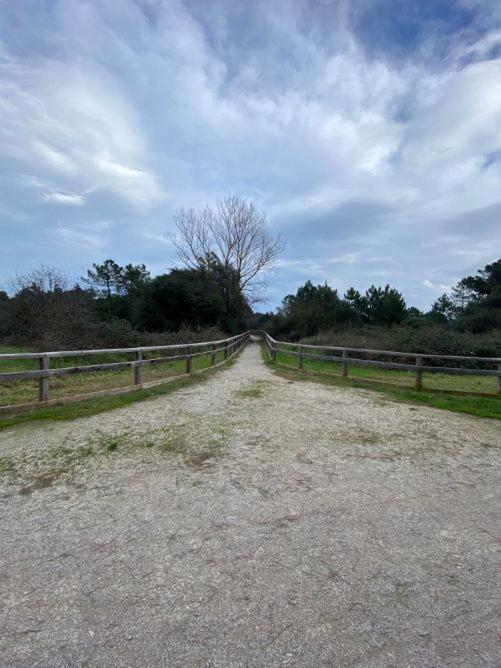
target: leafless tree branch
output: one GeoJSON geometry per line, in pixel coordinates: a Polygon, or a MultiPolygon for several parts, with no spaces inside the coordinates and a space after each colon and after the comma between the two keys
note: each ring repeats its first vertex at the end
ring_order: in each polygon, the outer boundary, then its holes
{"type": "Polygon", "coordinates": [[[284,242],[280,236],[267,229],[266,216],[252,203],[237,195],[228,195],[218,203],[216,210],[207,207],[199,211],[192,209],[180,209],[174,214],[175,234],[170,236],[177,252],[177,259],[188,268],[205,270],[211,260],[218,263],[227,273],[228,280],[237,284],[231,287],[239,296],[243,296],[253,304],[261,298],[268,279],[277,259],[284,249],[284,242]]]}

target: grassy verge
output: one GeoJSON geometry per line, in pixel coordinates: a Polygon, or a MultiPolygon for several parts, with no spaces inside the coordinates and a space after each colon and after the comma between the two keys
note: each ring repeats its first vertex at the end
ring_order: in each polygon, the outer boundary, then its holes
{"type": "MultiPolygon", "coordinates": [[[[423,377],[423,385],[424,389],[438,390],[446,392],[463,392],[496,394],[496,377],[466,376],[438,373],[424,372],[423,377]]],[[[352,363],[349,367],[349,376],[353,379],[358,380],[377,381],[414,389],[415,376],[413,371],[390,370],[368,366],[358,366],[352,363]]],[[[326,372],[336,375],[341,376],[341,364],[324,360],[304,359],[303,369],[311,371],[326,372]]],[[[296,367],[298,366],[298,357],[282,352],[277,352],[277,362],[296,367]]]]}
{"type": "MultiPolygon", "coordinates": [[[[123,387],[133,384],[133,368],[122,369],[73,374],[51,378],[49,395],[50,399],[55,399],[97,391],[123,387]]],[[[0,406],[12,405],[36,402],[38,398],[38,380],[19,380],[0,384],[0,406]]],[[[109,354],[79,357],[52,358],[50,367],[55,368],[105,363],[121,362],[133,359],[132,355],[109,354]]],[[[143,367],[143,383],[159,380],[182,374],[185,369],[186,362],[182,360],[172,362],[156,363],[143,367]]],[[[4,360],[0,359],[0,372],[37,370],[38,360],[22,359],[4,360]]],[[[193,371],[201,370],[210,366],[210,355],[193,358],[193,371]]],[[[0,353],[27,352],[18,348],[5,348],[0,348],[0,353]]],[[[218,352],[216,358],[216,363],[223,361],[223,352],[218,352]]],[[[149,354],[151,357],[162,354],[156,351],[149,354]]],[[[148,353],[143,358],[148,359],[148,353]]],[[[175,351],[168,353],[174,355],[175,351]]]]}
{"type": "MultiPolygon", "coordinates": [[[[327,361],[319,360],[310,360],[311,365],[304,364],[304,372],[280,366],[280,364],[297,366],[297,358],[281,353],[277,354],[277,365],[272,364],[263,345],[263,357],[266,363],[278,373],[288,379],[320,382],[324,384],[340,387],[352,387],[366,389],[381,393],[396,401],[425,405],[441,409],[473,415],[479,417],[495,419],[501,419],[501,397],[489,397],[461,396],[448,394],[446,390],[442,393],[429,392],[425,389],[418,391],[408,387],[396,385],[392,386],[378,382],[379,378],[369,375],[365,376],[352,374],[352,377],[345,380],[335,375],[336,371],[335,366],[340,366],[327,361]]],[[[386,383],[392,382],[393,372],[388,371],[389,376],[384,376],[386,383]]],[[[357,368],[352,365],[350,373],[357,368]]]]}
{"type": "MultiPolygon", "coordinates": [[[[225,365],[210,370],[210,359],[204,357],[193,360],[193,371],[207,369],[206,373],[194,376],[188,376],[177,379],[163,385],[133,391],[118,395],[101,397],[79,401],[72,403],[44,408],[28,414],[0,416],[0,431],[6,429],[29,422],[42,423],[46,421],[53,421],[72,420],[77,418],[86,417],[130,405],[130,404],[169,394],[174,391],[201,382],[216,373],[223,368],[227,368],[232,365],[236,357],[232,358],[225,365]]],[[[181,374],[184,365],[177,370],[181,374]]]]}

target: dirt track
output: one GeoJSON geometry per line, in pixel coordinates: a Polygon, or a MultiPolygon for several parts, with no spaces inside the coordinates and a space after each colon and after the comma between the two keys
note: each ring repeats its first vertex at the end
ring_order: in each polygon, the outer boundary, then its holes
{"type": "Polygon", "coordinates": [[[0,433],[0,533],[0,666],[499,666],[501,661],[498,639],[501,589],[499,556],[501,431],[498,423],[394,402],[374,393],[285,380],[263,365],[257,345],[248,346],[233,366],[200,383],[160,398],[89,418],[41,426],[32,424],[0,433]]]}

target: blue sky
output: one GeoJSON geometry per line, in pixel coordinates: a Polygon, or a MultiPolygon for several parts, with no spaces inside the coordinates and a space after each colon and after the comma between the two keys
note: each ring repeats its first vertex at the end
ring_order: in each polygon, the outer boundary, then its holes
{"type": "Polygon", "coordinates": [[[351,285],[360,289],[387,282],[403,291],[409,304],[425,307],[458,279],[501,256],[501,4],[497,0],[210,0],[0,0],[0,284],[7,285],[9,276],[41,263],[58,266],[77,278],[94,262],[111,257],[122,263],[144,262],[157,274],[173,266],[173,250],[166,236],[176,207],[212,204],[229,191],[255,200],[288,243],[265,307],[275,306],[304,280],[327,281],[342,292],[351,285]]]}

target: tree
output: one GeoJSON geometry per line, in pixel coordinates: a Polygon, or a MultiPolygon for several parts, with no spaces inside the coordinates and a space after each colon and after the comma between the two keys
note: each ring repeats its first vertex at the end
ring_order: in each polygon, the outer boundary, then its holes
{"type": "Polygon", "coordinates": [[[452,289],[450,299],[454,307],[456,314],[462,313],[466,308],[475,298],[475,293],[467,279],[462,279],[452,289]]]}
{"type": "Polygon", "coordinates": [[[178,330],[182,325],[197,326],[211,326],[218,325],[225,315],[224,302],[214,285],[207,281],[199,269],[174,269],[168,274],[157,276],[146,287],[142,296],[142,303],[138,323],[141,328],[150,331],[178,330]]]}
{"type": "Polygon", "coordinates": [[[455,315],[455,307],[453,302],[445,292],[434,302],[429,313],[427,315],[428,319],[438,323],[443,323],[445,324],[451,321],[455,315]]]}
{"type": "Polygon", "coordinates": [[[263,299],[263,290],[266,285],[269,273],[284,248],[284,243],[280,236],[269,231],[266,226],[266,215],[257,209],[253,203],[235,195],[229,195],[219,202],[215,210],[208,207],[198,211],[181,208],[174,214],[175,233],[170,237],[177,251],[177,258],[188,269],[197,269],[205,273],[217,271],[221,278],[223,296],[227,313],[231,312],[233,304],[243,298],[249,303],[255,303],[263,299]]]}
{"type": "Polygon", "coordinates": [[[70,281],[62,272],[51,267],[41,266],[24,275],[17,275],[14,282],[17,286],[15,294],[10,303],[11,323],[11,332],[16,341],[23,342],[47,349],[78,342],[80,345],[82,334],[88,332],[94,317],[92,293],[78,287],[68,288],[70,281]]]}
{"type": "Polygon", "coordinates": [[[344,300],[349,307],[351,312],[350,321],[350,327],[361,322],[368,322],[367,301],[365,297],[357,290],[353,287],[350,287],[346,292],[344,296],[344,300]]]}
{"type": "Polygon", "coordinates": [[[98,296],[106,296],[110,301],[113,294],[122,294],[124,289],[124,269],[112,259],[107,259],[101,265],[93,263],[93,270],[87,270],[87,277],[82,279],[84,283],[88,285],[98,296]]]}
{"type": "Polygon", "coordinates": [[[469,292],[473,299],[481,299],[501,289],[501,258],[496,261],[485,266],[483,270],[479,270],[477,276],[470,276],[466,277],[460,281],[469,292]]]}
{"type": "Polygon", "coordinates": [[[476,276],[468,276],[462,279],[453,290],[453,297],[456,301],[457,313],[456,323],[458,327],[478,333],[501,329],[501,258],[479,270],[476,276]],[[458,295],[463,298],[459,304],[458,295]]]}
{"type": "Polygon", "coordinates": [[[365,297],[367,304],[367,314],[371,324],[383,326],[390,328],[396,324],[402,323],[406,316],[406,305],[402,295],[395,288],[391,288],[388,284],[383,288],[372,285],[366,292],[365,297]]]}
{"type": "Polygon", "coordinates": [[[341,325],[346,325],[350,320],[351,310],[349,306],[339,298],[337,291],[331,288],[327,283],[315,286],[311,281],[307,281],[304,285],[299,287],[295,295],[287,295],[283,301],[281,311],[283,325],[291,335],[301,337],[313,335],[320,331],[341,325]]]}
{"type": "Polygon", "coordinates": [[[23,274],[16,274],[10,282],[12,291],[16,293],[26,288],[30,288],[41,293],[50,293],[56,290],[63,290],[67,289],[70,283],[68,276],[58,269],[51,266],[42,264],[32,269],[28,272],[23,274]]]}
{"type": "Polygon", "coordinates": [[[0,339],[6,337],[11,333],[12,321],[11,317],[12,309],[12,301],[8,296],[7,292],[0,290],[0,339]]]}
{"type": "Polygon", "coordinates": [[[150,273],[144,264],[133,265],[129,263],[124,268],[122,274],[122,288],[127,295],[131,295],[138,292],[151,280],[150,273]]]}

